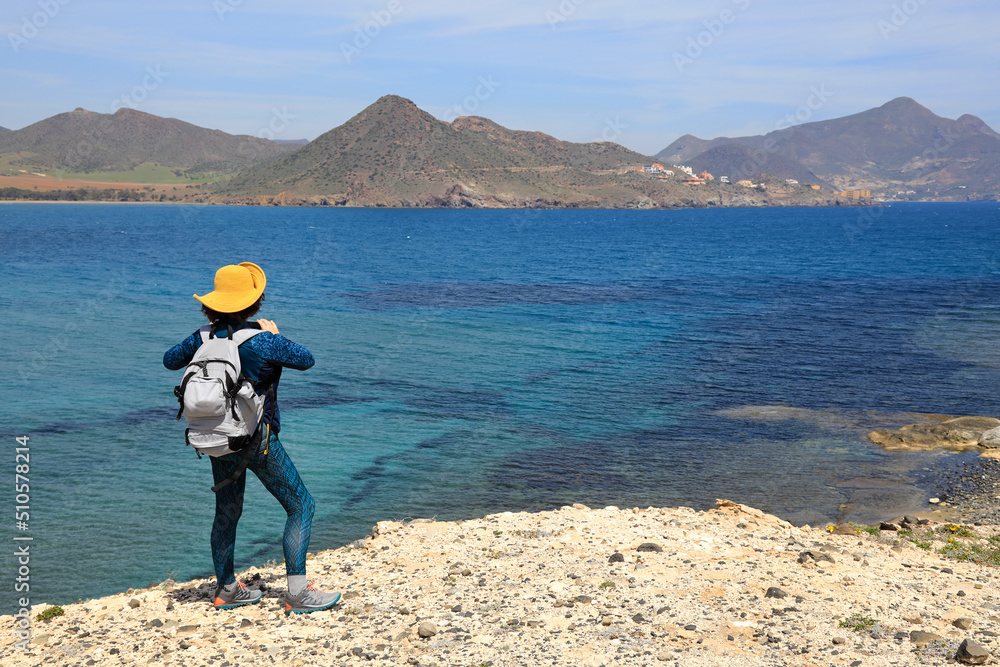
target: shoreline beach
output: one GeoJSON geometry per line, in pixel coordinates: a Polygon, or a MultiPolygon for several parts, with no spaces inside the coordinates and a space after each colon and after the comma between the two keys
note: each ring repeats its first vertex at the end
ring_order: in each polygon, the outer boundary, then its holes
{"type": "Polygon", "coordinates": [[[78,664],[92,660],[106,665],[343,664],[379,659],[395,664],[530,665],[762,665],[940,664],[964,646],[975,651],[998,650],[994,624],[1000,619],[994,568],[951,560],[886,534],[831,534],[825,527],[799,528],[751,508],[721,501],[718,509],[701,513],[687,508],[592,509],[579,505],[533,514],[505,513],[463,522],[379,522],[370,538],[310,558],[310,568],[321,587],[338,587],[346,595],[333,611],[287,617],[278,598],[284,586],[280,565],[253,567],[239,575],[251,586],[266,592],[261,604],[218,613],[210,607],[214,581],[164,582],[142,589],[70,605],[47,621],[34,620],[33,637],[23,654],[9,628],[0,657],[4,662],[27,659],[37,664],[78,664]]]}
{"type": "MultiPolygon", "coordinates": [[[[0,655],[3,664],[79,664],[92,660],[106,665],[353,664],[375,659],[403,665],[584,665],[589,667],[664,664],[702,666],[937,665],[963,650],[999,653],[1000,594],[996,567],[954,558],[958,546],[989,545],[1000,553],[1000,526],[951,522],[964,513],[973,520],[1000,515],[1000,466],[991,460],[981,469],[971,465],[947,507],[905,518],[900,526],[797,526],[752,508],[723,500],[710,511],[676,508],[592,509],[579,504],[545,512],[502,513],[463,521],[380,521],[369,536],[340,548],[309,555],[309,572],[321,588],[341,590],[345,599],[331,611],[289,617],[282,613],[283,564],[273,563],[247,568],[238,577],[265,593],[262,603],[229,611],[211,609],[214,580],[152,582],[147,588],[61,606],[62,615],[32,622],[32,639],[23,653],[9,625],[0,655]]],[[[48,605],[35,605],[30,614],[53,613],[48,605]]]]}

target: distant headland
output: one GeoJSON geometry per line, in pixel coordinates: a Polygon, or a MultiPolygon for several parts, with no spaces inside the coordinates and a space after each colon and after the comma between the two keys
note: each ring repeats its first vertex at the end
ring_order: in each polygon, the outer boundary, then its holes
{"type": "Polygon", "coordinates": [[[221,204],[424,208],[598,208],[643,209],[780,206],[859,206],[888,200],[995,201],[1000,197],[1000,136],[974,115],[952,120],[937,116],[910,98],[898,98],[878,108],[842,118],[781,127],[765,135],[704,140],[686,134],[655,156],[645,156],[612,142],[572,143],[538,132],[511,130],[480,116],[460,117],[448,123],[434,117],[403,97],[387,95],[315,140],[272,141],[266,138],[229,134],[127,108],[106,115],[77,108],[18,130],[0,131],[0,200],[171,202],[221,204]]]}

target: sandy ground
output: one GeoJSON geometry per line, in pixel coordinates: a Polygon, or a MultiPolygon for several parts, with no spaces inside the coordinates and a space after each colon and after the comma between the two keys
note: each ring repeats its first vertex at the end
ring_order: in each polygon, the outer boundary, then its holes
{"type": "Polygon", "coordinates": [[[164,582],[148,588],[65,606],[64,614],[48,621],[32,620],[30,643],[19,645],[12,622],[4,625],[0,662],[5,665],[341,665],[508,666],[561,665],[809,666],[940,665],[952,658],[966,639],[999,653],[1000,597],[996,568],[946,558],[935,550],[959,534],[959,543],[985,542],[997,529],[979,525],[973,538],[951,526],[928,524],[919,528],[935,540],[933,548],[922,547],[892,531],[831,533],[828,526],[798,527],[751,508],[721,501],[718,509],[702,512],[686,508],[591,509],[579,504],[541,513],[506,513],[457,522],[379,522],[369,538],[309,558],[309,573],[321,589],[344,591],[344,600],[331,610],[286,617],[280,597],[285,585],[282,565],[269,564],[240,573],[240,578],[265,593],[261,603],[223,612],[212,609],[215,581],[164,582]]]}
{"type": "Polygon", "coordinates": [[[96,181],[77,179],[68,179],[30,174],[18,176],[0,175],[0,188],[12,187],[30,190],[46,191],[76,189],[131,189],[135,190],[155,188],[157,192],[170,192],[184,190],[188,184],[180,183],[139,183],[96,181]]]}

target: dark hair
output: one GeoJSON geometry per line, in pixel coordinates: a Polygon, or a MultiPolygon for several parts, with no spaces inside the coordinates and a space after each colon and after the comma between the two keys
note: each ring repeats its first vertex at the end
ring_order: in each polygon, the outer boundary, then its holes
{"type": "Polygon", "coordinates": [[[238,320],[247,320],[258,312],[265,299],[265,295],[261,294],[260,298],[252,305],[241,311],[234,313],[221,313],[214,310],[203,304],[201,310],[212,323],[218,320],[226,317],[238,320]]]}

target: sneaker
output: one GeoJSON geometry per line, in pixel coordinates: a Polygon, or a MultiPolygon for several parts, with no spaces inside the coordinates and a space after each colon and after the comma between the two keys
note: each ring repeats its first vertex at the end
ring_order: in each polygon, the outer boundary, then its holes
{"type": "Polygon", "coordinates": [[[242,582],[237,582],[232,591],[227,591],[225,587],[221,587],[217,588],[214,604],[215,609],[230,609],[259,602],[263,596],[262,592],[248,589],[242,582]]]}
{"type": "Polygon", "coordinates": [[[342,597],[339,592],[325,593],[318,590],[313,582],[309,582],[306,588],[298,596],[293,596],[286,592],[284,597],[286,614],[297,613],[305,613],[327,609],[337,604],[342,597]]]}

